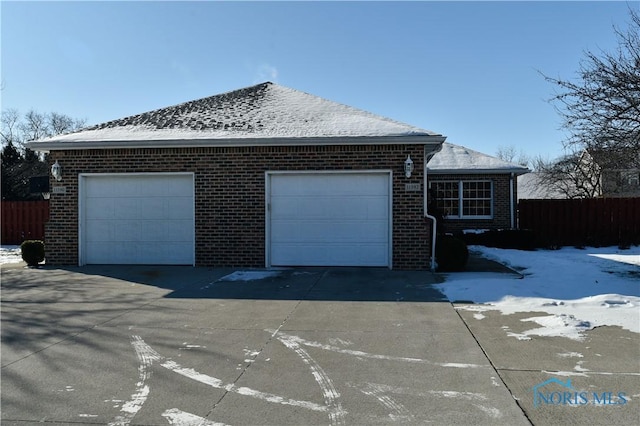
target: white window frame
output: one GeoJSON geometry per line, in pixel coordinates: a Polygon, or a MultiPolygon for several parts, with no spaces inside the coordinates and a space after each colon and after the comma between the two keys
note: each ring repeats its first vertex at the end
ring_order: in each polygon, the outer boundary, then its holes
{"type": "MultiPolygon", "coordinates": [[[[444,216],[447,219],[493,219],[494,213],[494,188],[493,181],[489,179],[476,179],[472,180],[435,180],[432,182],[436,184],[443,183],[452,183],[457,184],[458,190],[458,211],[456,215],[451,214],[444,216]],[[490,183],[490,215],[464,215],[464,183],[490,183]]],[[[468,198],[465,200],[483,200],[486,198],[468,198]]]]}

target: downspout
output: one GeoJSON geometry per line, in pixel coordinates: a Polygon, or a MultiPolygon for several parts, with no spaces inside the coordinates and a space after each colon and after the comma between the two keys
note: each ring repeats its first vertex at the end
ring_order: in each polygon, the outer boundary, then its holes
{"type": "Polygon", "coordinates": [[[426,153],[426,145],[425,148],[425,154],[424,156],[425,160],[424,167],[424,207],[425,217],[433,222],[433,231],[431,235],[431,249],[430,268],[431,272],[435,272],[436,268],[435,254],[436,244],[437,226],[437,222],[436,218],[428,213],[428,181],[427,177],[428,171],[427,165],[429,160],[437,153],[441,151],[443,145],[439,145],[437,149],[428,155],[426,153]]]}
{"type": "Polygon", "coordinates": [[[511,230],[515,229],[515,221],[514,200],[514,175],[513,171],[510,175],[510,220],[511,230]]]}

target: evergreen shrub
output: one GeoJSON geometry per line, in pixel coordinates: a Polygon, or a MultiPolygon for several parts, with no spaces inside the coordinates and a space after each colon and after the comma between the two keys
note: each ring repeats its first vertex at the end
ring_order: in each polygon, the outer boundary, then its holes
{"type": "Polygon", "coordinates": [[[438,236],[436,243],[436,261],[438,265],[438,271],[446,271],[448,272],[463,271],[467,263],[469,256],[468,248],[464,241],[451,235],[446,234],[438,236]]]}
{"type": "Polygon", "coordinates": [[[25,240],[21,245],[21,253],[22,259],[26,262],[28,266],[36,266],[45,259],[45,250],[43,241],[37,240],[25,240]]]}

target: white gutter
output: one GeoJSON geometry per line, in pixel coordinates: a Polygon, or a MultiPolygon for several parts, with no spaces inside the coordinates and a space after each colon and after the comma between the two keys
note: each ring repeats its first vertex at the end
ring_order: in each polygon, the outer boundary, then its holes
{"type": "Polygon", "coordinates": [[[430,219],[433,223],[433,231],[431,236],[432,242],[431,250],[430,269],[434,273],[436,269],[435,252],[436,248],[437,226],[437,219],[433,216],[428,213],[428,187],[427,189],[428,181],[427,176],[428,170],[427,166],[428,162],[434,155],[442,150],[442,145],[439,145],[436,149],[427,155],[426,152],[426,145],[425,148],[425,152],[424,159],[425,157],[424,168],[424,189],[423,193],[424,213],[426,218],[430,219]]]}
{"type": "Polygon", "coordinates": [[[94,133],[89,137],[80,133],[59,136],[46,140],[28,142],[24,144],[30,149],[41,152],[48,152],[58,150],[113,149],[166,148],[220,147],[267,146],[299,146],[350,145],[409,144],[432,145],[441,144],[446,137],[438,135],[412,135],[372,136],[357,136],[341,135],[322,137],[258,137],[216,138],[196,137],[189,138],[187,134],[185,138],[163,139],[156,135],[149,133],[146,138],[140,139],[134,137],[123,139],[101,139],[99,133],[94,133]]]}
{"type": "Polygon", "coordinates": [[[510,176],[510,220],[511,230],[515,229],[515,224],[514,203],[514,173],[511,173],[510,176]]]}

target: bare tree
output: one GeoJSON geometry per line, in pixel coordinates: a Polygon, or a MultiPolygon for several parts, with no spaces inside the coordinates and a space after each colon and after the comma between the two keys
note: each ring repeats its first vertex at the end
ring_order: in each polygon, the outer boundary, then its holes
{"type": "Polygon", "coordinates": [[[48,128],[47,115],[33,110],[30,110],[25,114],[22,122],[20,123],[19,128],[22,133],[24,141],[31,141],[40,139],[51,136],[50,129],[48,128]]]}
{"type": "Polygon", "coordinates": [[[19,127],[20,116],[18,111],[14,109],[3,110],[0,116],[0,133],[1,141],[3,146],[6,144],[21,145],[22,141],[20,135],[18,127],[19,127]]]}
{"type": "Polygon", "coordinates": [[[563,119],[563,127],[569,131],[569,135],[565,142],[565,147],[573,152],[596,149],[612,152],[630,149],[635,152],[640,152],[640,13],[630,8],[630,21],[628,30],[624,31],[614,27],[619,46],[615,52],[599,52],[599,55],[587,50],[584,60],[580,63],[576,81],[545,76],[546,80],[556,85],[559,91],[551,100],[563,119]]]}
{"type": "Polygon", "coordinates": [[[504,161],[521,165],[525,167],[529,167],[533,166],[533,161],[531,157],[525,153],[522,149],[518,150],[514,145],[502,146],[502,145],[498,147],[496,153],[496,157],[504,161]]]}
{"type": "Polygon", "coordinates": [[[24,142],[40,139],[64,133],[69,133],[80,129],[86,125],[86,119],[74,119],[64,114],[54,112],[50,113],[41,113],[34,110],[30,110],[23,116],[15,109],[2,110],[0,124],[0,136],[3,145],[10,143],[14,144],[19,149],[24,150],[24,142]]]}
{"type": "Polygon", "coordinates": [[[585,157],[586,151],[574,152],[565,155],[554,161],[549,161],[539,157],[534,160],[534,167],[536,171],[537,179],[537,184],[542,188],[550,193],[558,193],[567,198],[593,198],[602,195],[602,168],[591,159],[585,157]]]}
{"type": "Polygon", "coordinates": [[[73,119],[63,114],[57,113],[44,114],[32,110],[21,116],[17,110],[13,109],[2,110],[0,125],[0,135],[2,144],[1,155],[2,164],[1,173],[1,196],[3,200],[21,200],[32,199],[37,196],[30,194],[29,181],[31,177],[47,175],[48,169],[45,156],[40,155],[24,146],[24,142],[43,138],[76,130],[84,126],[85,120],[73,119]]]}
{"type": "Polygon", "coordinates": [[[71,132],[80,129],[86,125],[86,120],[82,119],[73,119],[66,115],[54,112],[52,112],[47,116],[48,122],[48,127],[51,135],[56,135],[71,132]]]}

